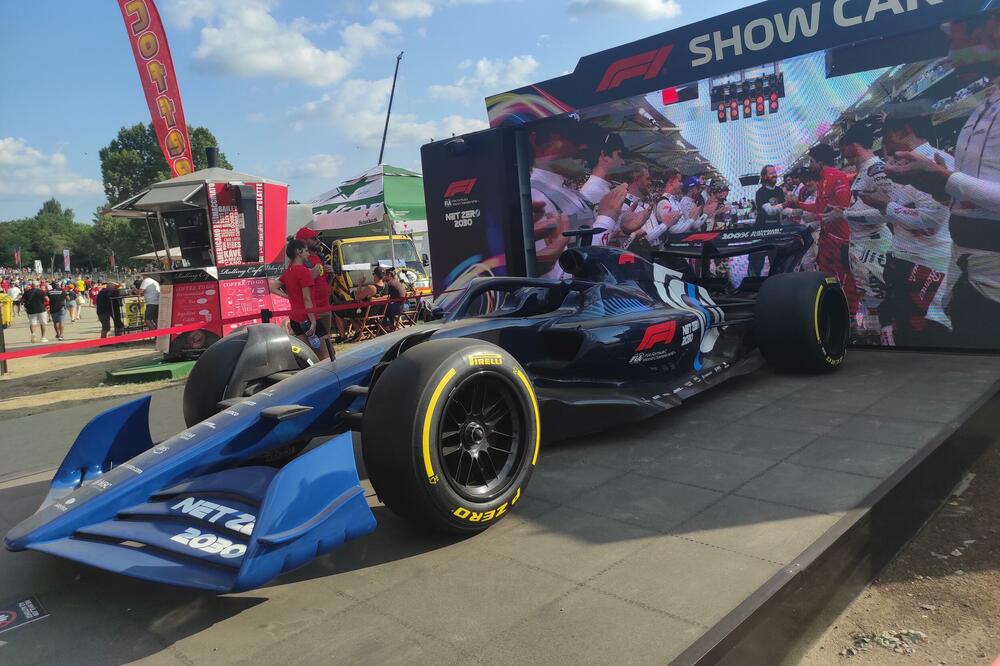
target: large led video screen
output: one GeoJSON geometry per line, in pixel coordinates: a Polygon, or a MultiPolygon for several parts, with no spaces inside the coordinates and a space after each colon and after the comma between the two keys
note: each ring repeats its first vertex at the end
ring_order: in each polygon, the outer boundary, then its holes
{"type": "MultiPolygon", "coordinates": [[[[891,40],[827,50],[526,124],[538,276],[561,277],[557,257],[570,241],[561,232],[586,224],[603,229],[594,241],[650,255],[677,233],[696,233],[779,224],[803,225],[811,230],[814,242],[801,267],[836,274],[846,290],[852,313],[852,340],[855,344],[923,348],[1000,349],[1000,212],[954,195],[940,180],[914,169],[926,160],[935,167],[997,181],[1000,165],[997,77],[1000,72],[1000,23],[992,13],[973,20],[891,40]]],[[[768,258],[752,256],[725,260],[719,267],[737,291],[744,276],[766,274],[768,258]]]]}

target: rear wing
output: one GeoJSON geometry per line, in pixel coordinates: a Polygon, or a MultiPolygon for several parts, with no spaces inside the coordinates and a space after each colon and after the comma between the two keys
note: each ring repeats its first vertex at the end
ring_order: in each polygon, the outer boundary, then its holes
{"type": "Polygon", "coordinates": [[[812,234],[809,229],[800,225],[768,225],[750,227],[743,230],[732,230],[678,234],[670,234],[664,250],[652,252],[652,261],[669,266],[670,259],[695,260],[695,270],[703,280],[710,278],[711,260],[754,254],[767,254],[771,267],[770,274],[792,272],[798,267],[806,251],[813,243],[812,234]]]}

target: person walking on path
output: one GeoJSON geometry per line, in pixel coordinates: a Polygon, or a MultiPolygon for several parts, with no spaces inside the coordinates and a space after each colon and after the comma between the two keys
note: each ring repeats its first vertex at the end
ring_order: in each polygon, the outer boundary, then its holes
{"type": "Polygon", "coordinates": [[[39,343],[39,333],[41,342],[47,342],[46,333],[47,316],[46,311],[47,300],[46,293],[39,287],[37,281],[31,280],[22,297],[22,302],[28,317],[32,343],[39,343]]]}

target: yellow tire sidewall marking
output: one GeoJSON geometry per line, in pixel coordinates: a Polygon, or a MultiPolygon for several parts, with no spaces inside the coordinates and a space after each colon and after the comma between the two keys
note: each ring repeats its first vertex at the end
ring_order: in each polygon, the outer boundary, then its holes
{"type": "Polygon", "coordinates": [[[819,316],[819,309],[821,297],[823,293],[824,289],[822,286],[817,290],[814,309],[814,325],[817,342],[822,346],[822,341],[820,333],[819,316]]]}
{"type": "Polygon", "coordinates": [[[422,431],[422,451],[425,470],[428,479],[436,481],[436,476],[433,466],[430,449],[430,435],[434,412],[436,405],[449,382],[454,378],[457,373],[456,368],[451,368],[440,381],[433,392],[425,414],[422,431]]]}
{"type": "Polygon", "coordinates": [[[534,453],[532,459],[532,465],[536,465],[540,447],[540,416],[539,409],[536,397],[530,382],[524,374],[519,369],[515,368],[514,372],[524,385],[531,399],[534,416],[536,433],[534,453]]]}

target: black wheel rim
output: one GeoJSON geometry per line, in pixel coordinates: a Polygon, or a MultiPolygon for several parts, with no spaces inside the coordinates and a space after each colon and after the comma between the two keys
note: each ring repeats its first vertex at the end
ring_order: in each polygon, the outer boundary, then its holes
{"type": "Polygon", "coordinates": [[[444,405],[438,428],[439,453],[445,476],[454,490],[464,498],[477,502],[488,501],[503,493],[516,477],[525,453],[525,415],[513,386],[507,378],[492,372],[484,371],[468,377],[451,391],[444,405]]]}

